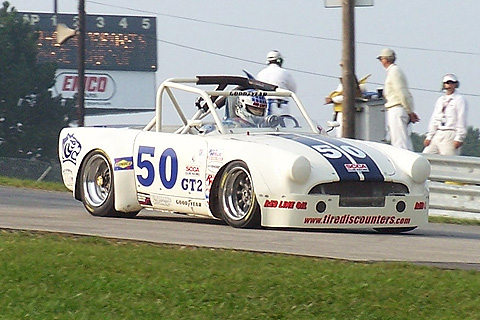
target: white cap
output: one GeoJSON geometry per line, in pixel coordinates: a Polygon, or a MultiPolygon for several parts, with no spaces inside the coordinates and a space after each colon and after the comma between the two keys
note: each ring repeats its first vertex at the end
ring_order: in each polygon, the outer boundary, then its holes
{"type": "Polygon", "coordinates": [[[275,50],[271,50],[273,51],[268,52],[267,57],[267,63],[276,62],[280,59],[281,61],[283,58],[279,51],[275,50]]]}
{"type": "Polygon", "coordinates": [[[395,51],[389,48],[383,48],[380,53],[377,57],[377,59],[380,59],[381,57],[394,58],[395,58],[395,51]]]}
{"type": "Polygon", "coordinates": [[[450,74],[446,74],[443,78],[443,81],[442,82],[444,83],[448,81],[458,82],[458,81],[457,77],[453,74],[449,73],[450,74]]]}

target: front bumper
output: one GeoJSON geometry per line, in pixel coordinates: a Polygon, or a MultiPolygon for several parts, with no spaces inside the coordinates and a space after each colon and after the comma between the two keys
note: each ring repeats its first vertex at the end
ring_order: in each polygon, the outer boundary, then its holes
{"type": "Polygon", "coordinates": [[[401,228],[422,226],[428,224],[428,195],[410,196],[385,196],[385,205],[381,207],[339,207],[339,196],[323,195],[290,195],[292,196],[265,197],[259,196],[258,200],[262,213],[261,225],[267,227],[321,228],[401,228]]]}

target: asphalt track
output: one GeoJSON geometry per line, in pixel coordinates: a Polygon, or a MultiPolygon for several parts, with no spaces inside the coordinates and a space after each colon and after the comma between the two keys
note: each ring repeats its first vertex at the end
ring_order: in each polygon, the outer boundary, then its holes
{"type": "Polygon", "coordinates": [[[144,210],[135,218],[129,219],[93,217],[86,212],[81,203],[73,199],[70,193],[44,191],[16,188],[0,187],[0,228],[5,229],[33,230],[145,241],[157,243],[278,253],[366,262],[383,261],[401,261],[452,269],[480,270],[480,226],[465,226],[441,224],[432,224],[404,234],[380,234],[370,230],[293,230],[263,229],[249,230],[232,228],[220,221],[144,210]]]}

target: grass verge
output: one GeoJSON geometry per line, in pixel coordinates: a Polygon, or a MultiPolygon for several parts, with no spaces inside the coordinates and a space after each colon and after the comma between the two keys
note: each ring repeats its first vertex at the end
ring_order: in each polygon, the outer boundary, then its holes
{"type": "Polygon", "coordinates": [[[43,181],[27,180],[14,178],[2,176],[0,176],[0,185],[14,187],[37,189],[56,191],[68,191],[65,186],[61,183],[57,182],[49,182],[43,181]]]}
{"type": "Polygon", "coordinates": [[[206,249],[111,240],[93,237],[80,237],[21,232],[1,231],[0,236],[0,261],[2,270],[0,274],[0,307],[2,319],[30,318],[35,319],[476,319],[480,313],[480,272],[461,270],[448,270],[398,263],[357,263],[290,256],[206,249]]]}

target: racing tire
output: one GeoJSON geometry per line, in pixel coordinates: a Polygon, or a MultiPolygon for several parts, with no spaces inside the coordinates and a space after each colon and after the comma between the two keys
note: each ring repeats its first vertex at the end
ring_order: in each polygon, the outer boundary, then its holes
{"type": "Polygon", "coordinates": [[[418,227],[401,227],[397,228],[393,227],[388,227],[386,228],[374,228],[374,230],[380,233],[387,234],[395,234],[407,232],[411,231],[417,228],[418,227]]]}
{"type": "Polygon", "coordinates": [[[114,205],[114,177],[112,167],[105,153],[101,151],[95,151],[87,156],[82,166],[80,174],[80,197],[87,211],[94,216],[111,217],[134,217],[139,211],[125,213],[116,211],[114,205]]]}
{"type": "Polygon", "coordinates": [[[257,228],[260,226],[261,218],[260,208],[257,202],[250,173],[245,163],[238,161],[234,161],[226,166],[221,176],[218,192],[218,203],[217,207],[221,212],[223,220],[232,227],[241,228],[257,228]]]}

